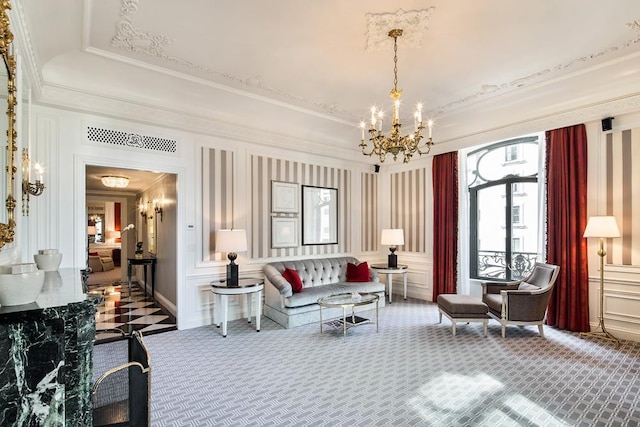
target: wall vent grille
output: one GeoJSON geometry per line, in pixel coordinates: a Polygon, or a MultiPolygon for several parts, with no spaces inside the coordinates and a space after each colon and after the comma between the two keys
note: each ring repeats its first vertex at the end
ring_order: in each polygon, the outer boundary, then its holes
{"type": "Polygon", "coordinates": [[[132,148],[136,148],[169,153],[176,153],[177,149],[177,141],[171,139],[148,136],[96,127],[88,126],[87,129],[89,141],[103,143],[118,146],[124,146],[132,148]]]}

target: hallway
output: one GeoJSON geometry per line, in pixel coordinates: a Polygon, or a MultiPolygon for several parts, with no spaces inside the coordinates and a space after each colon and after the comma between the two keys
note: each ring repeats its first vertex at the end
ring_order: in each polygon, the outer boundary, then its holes
{"type": "Polygon", "coordinates": [[[104,295],[104,301],[98,306],[96,316],[96,344],[122,339],[121,334],[104,331],[118,328],[128,335],[135,330],[139,330],[145,335],[160,333],[177,329],[176,320],[170,313],[148,295],[147,296],[135,281],[132,285],[130,297],[127,283],[116,282],[112,284],[89,285],[89,293],[98,293],[104,295]]]}

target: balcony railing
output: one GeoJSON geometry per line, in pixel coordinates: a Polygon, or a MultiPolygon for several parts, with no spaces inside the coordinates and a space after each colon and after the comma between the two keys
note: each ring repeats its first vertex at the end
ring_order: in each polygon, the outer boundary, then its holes
{"type": "Polygon", "coordinates": [[[532,271],[537,259],[537,253],[525,252],[513,252],[510,264],[508,264],[507,252],[487,251],[478,251],[477,274],[479,278],[487,278],[505,280],[521,280],[527,277],[532,271]]]}

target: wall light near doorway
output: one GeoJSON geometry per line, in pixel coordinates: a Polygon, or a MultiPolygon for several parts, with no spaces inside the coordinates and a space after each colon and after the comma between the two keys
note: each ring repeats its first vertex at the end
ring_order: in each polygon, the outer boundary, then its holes
{"type": "Polygon", "coordinates": [[[162,194],[161,193],[158,197],[153,199],[152,204],[153,209],[155,213],[159,215],[160,219],[161,223],[162,222],[162,218],[164,201],[164,195],[162,194]]]}
{"type": "Polygon", "coordinates": [[[44,170],[40,164],[36,163],[34,168],[37,174],[35,183],[30,183],[31,175],[31,163],[28,148],[24,148],[22,154],[22,198],[23,204],[22,209],[23,215],[29,215],[29,201],[30,195],[37,196],[41,195],[45,188],[43,180],[44,170]]]}
{"type": "Polygon", "coordinates": [[[147,213],[147,209],[146,205],[141,198],[139,205],[139,209],[141,217],[144,219],[145,223],[147,222],[147,217],[148,219],[147,213]]]}

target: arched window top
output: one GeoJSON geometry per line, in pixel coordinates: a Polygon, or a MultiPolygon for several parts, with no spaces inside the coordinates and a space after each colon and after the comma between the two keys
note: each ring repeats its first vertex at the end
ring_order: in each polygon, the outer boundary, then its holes
{"type": "Polygon", "coordinates": [[[517,138],[496,143],[473,150],[467,154],[467,168],[469,188],[478,186],[497,181],[502,181],[509,178],[528,177],[537,177],[538,171],[539,136],[535,135],[517,138]]]}

